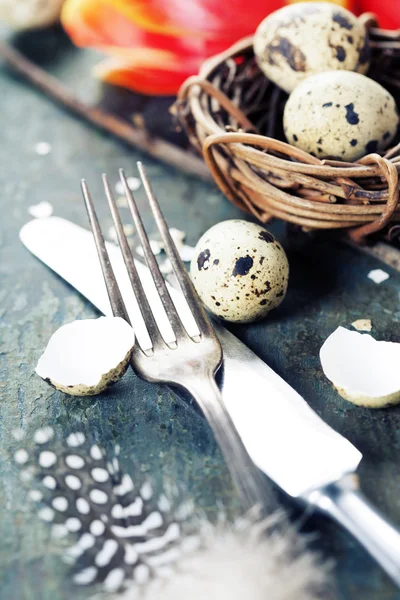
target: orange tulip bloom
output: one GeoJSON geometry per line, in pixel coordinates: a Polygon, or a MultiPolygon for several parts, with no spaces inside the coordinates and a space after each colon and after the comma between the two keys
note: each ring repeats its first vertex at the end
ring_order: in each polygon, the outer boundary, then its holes
{"type": "Polygon", "coordinates": [[[96,74],[108,82],[150,95],[164,95],[175,94],[185,79],[197,72],[205,59],[227,48],[239,39],[254,32],[259,23],[266,15],[284,4],[281,0],[176,0],[66,0],[62,15],[62,23],[76,45],[93,47],[111,57],[97,67],[96,74]]]}
{"type": "MultiPolygon", "coordinates": [[[[241,38],[253,33],[265,16],[285,4],[285,0],[66,0],[62,14],[62,23],[72,39],[78,46],[90,46],[105,53],[110,57],[96,68],[96,74],[105,81],[150,95],[174,95],[187,77],[196,73],[205,59],[224,50],[241,38]]],[[[353,0],[331,0],[342,6],[350,7],[353,0]]]]}

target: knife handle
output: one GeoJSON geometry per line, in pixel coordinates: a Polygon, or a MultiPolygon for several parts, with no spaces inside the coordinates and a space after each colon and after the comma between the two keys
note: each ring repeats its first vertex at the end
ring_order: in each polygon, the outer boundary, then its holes
{"type": "Polygon", "coordinates": [[[376,560],[392,579],[399,588],[400,586],[400,532],[384,518],[362,494],[359,490],[358,479],[356,475],[348,475],[341,480],[312,492],[307,497],[307,501],[329,515],[346,529],[362,544],[372,557],[376,560]]]}

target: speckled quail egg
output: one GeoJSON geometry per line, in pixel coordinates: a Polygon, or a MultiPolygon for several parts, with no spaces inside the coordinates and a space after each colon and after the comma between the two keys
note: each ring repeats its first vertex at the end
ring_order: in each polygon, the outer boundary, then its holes
{"type": "Polygon", "coordinates": [[[328,2],[301,2],[284,7],[271,14],[259,25],[254,38],[254,50],[260,68],[270,80],[289,93],[303,80],[316,73],[331,70],[345,70],[366,73],[370,62],[370,51],[368,35],[365,26],[348,10],[328,2]]]}
{"type": "Polygon", "coordinates": [[[259,225],[240,220],[230,220],[219,223],[208,230],[200,239],[196,246],[194,257],[191,263],[191,276],[199,296],[207,308],[218,317],[231,322],[249,322],[260,319],[281,303],[286,293],[289,269],[287,257],[282,247],[272,234],[259,225]]]}
{"type": "Polygon", "coordinates": [[[7,26],[16,31],[48,27],[59,21],[61,11],[64,0],[0,0],[0,22],[4,22],[7,26]]]}
{"type": "Polygon", "coordinates": [[[286,104],[284,112],[284,129],[287,140],[292,144],[320,158],[331,158],[349,161],[356,160],[365,155],[382,150],[389,145],[396,133],[399,121],[395,99],[381,85],[365,76],[356,73],[343,71],[332,71],[312,76],[299,85],[291,94],[286,104]]]}

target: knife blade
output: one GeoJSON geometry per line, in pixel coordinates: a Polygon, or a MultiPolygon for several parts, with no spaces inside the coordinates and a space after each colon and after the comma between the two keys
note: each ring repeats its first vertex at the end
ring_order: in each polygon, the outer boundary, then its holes
{"type": "MultiPolygon", "coordinates": [[[[352,444],[323,421],[297,392],[248,348],[220,324],[215,323],[215,327],[223,349],[224,365],[221,391],[227,408],[253,462],[291,496],[300,498],[328,513],[356,536],[400,586],[400,535],[358,492],[355,477],[349,477],[357,468],[363,456],[352,444]]],[[[21,229],[20,238],[28,250],[74,287],[105,315],[112,314],[92,235],[89,231],[59,217],[32,220],[21,229]]],[[[150,341],[133,293],[119,248],[115,244],[107,243],[110,259],[137,337],[142,347],[150,347],[150,341]]],[[[136,260],[138,272],[164,339],[172,342],[174,335],[147,267],[136,260]]],[[[189,335],[198,334],[197,326],[181,293],[170,286],[171,295],[189,335]]]]}

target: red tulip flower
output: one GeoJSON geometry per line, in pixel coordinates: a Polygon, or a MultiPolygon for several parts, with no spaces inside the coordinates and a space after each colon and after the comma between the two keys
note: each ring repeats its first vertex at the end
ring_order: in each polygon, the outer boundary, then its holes
{"type": "MultiPolygon", "coordinates": [[[[205,59],[226,49],[241,38],[253,34],[259,24],[269,13],[294,0],[65,0],[62,16],[62,23],[73,41],[79,46],[95,48],[110,57],[96,67],[96,74],[105,81],[150,95],[168,95],[175,94],[185,79],[197,72],[205,59]]],[[[331,0],[350,9],[354,8],[354,0],[331,0]]],[[[395,4],[400,0],[391,0],[395,4]]]]}
{"type": "Polygon", "coordinates": [[[359,9],[363,12],[372,12],[376,14],[378,18],[379,26],[383,28],[392,29],[396,29],[400,28],[400,0],[359,0],[359,9]]]}
{"type": "Polygon", "coordinates": [[[73,41],[80,46],[89,46],[107,54],[109,58],[96,67],[96,74],[107,82],[151,95],[164,95],[175,94],[180,86],[187,77],[196,73],[205,59],[224,50],[241,38],[253,33],[264,16],[285,4],[282,0],[66,0],[62,15],[62,23],[73,41]]]}

